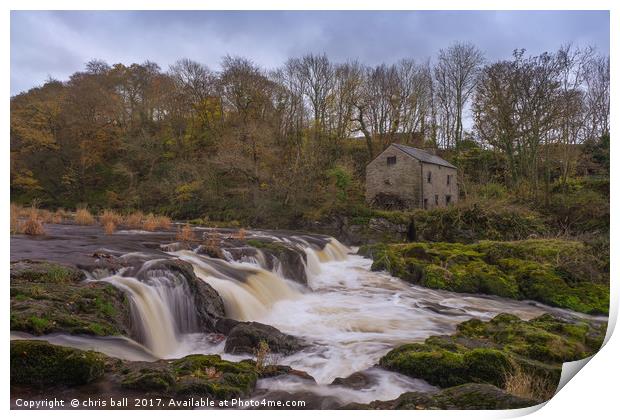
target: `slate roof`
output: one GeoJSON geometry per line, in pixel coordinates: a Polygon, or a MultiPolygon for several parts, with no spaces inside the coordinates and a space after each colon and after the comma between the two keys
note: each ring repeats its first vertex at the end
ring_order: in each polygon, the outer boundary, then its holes
{"type": "Polygon", "coordinates": [[[438,165],[455,169],[457,169],[455,166],[443,159],[435,155],[433,155],[423,150],[416,148],[399,144],[393,143],[391,144],[396,147],[405,153],[418,160],[422,162],[435,164],[438,165]]]}

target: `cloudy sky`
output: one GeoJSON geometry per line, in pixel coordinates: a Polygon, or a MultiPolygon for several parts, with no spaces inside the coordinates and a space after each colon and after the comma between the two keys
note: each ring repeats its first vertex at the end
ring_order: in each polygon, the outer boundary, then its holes
{"type": "Polygon", "coordinates": [[[400,12],[239,12],[193,11],[181,12],[159,11],[56,12],[38,11],[12,11],[11,16],[11,95],[41,84],[50,77],[65,80],[74,72],[83,69],[85,63],[94,58],[102,59],[111,64],[121,62],[127,64],[149,60],[157,62],[164,70],[177,59],[187,57],[217,69],[224,54],[245,56],[268,68],[276,68],[289,57],[302,55],[309,52],[326,53],[335,61],[357,59],[366,64],[395,61],[406,56],[424,61],[455,41],[471,41],[484,51],[488,59],[507,58],[515,48],[524,48],[534,54],[554,50],[568,42],[583,46],[594,45],[601,53],[609,54],[609,13],[604,11],[422,11],[400,12]]]}

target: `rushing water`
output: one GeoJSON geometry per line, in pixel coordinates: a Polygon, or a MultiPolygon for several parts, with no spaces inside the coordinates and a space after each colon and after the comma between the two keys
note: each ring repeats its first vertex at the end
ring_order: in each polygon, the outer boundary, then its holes
{"type": "MultiPolygon", "coordinates": [[[[545,312],[568,312],[536,304],[493,297],[471,296],[414,286],[387,274],[370,271],[371,261],[353,253],[333,238],[324,245],[304,236],[271,236],[271,240],[280,241],[304,253],[308,288],[284,278],[279,263],[268,270],[265,256],[259,249],[256,254],[235,262],[227,252],[227,260],[213,259],[188,250],[169,253],[191,264],[197,277],[212,286],[223,299],[227,317],[239,320],[251,320],[274,326],[282,331],[303,339],[310,345],[303,350],[281,358],[278,362],[309,373],[317,380],[316,384],[294,377],[284,376],[259,381],[258,388],[291,392],[305,391],[320,395],[336,397],[344,402],[394,398],[410,389],[424,391],[434,388],[424,382],[373,367],[384,354],[399,344],[422,341],[432,335],[453,333],[457,324],[473,317],[486,320],[502,312],[512,313],[523,319],[530,319],[545,312]],[[338,386],[327,386],[337,377],[344,377],[363,370],[374,384],[369,389],[353,390],[338,386]]],[[[108,282],[127,292],[130,300],[135,341],[127,338],[92,338],[57,335],[40,337],[54,343],[101,351],[113,356],[133,360],[153,360],[159,358],[175,358],[194,353],[218,353],[231,361],[248,357],[223,354],[224,342],[200,331],[192,296],[183,276],[157,267],[157,260],[146,260],[137,272],[129,274],[122,271],[113,275],[105,275],[93,280],[108,282]]]]}

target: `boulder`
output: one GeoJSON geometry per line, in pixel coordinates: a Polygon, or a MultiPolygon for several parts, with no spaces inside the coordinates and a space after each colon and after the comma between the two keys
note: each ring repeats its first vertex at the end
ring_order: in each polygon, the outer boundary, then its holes
{"type": "Polygon", "coordinates": [[[230,330],[225,345],[225,352],[235,354],[253,354],[263,340],[268,345],[271,352],[285,354],[289,354],[300,350],[304,345],[295,337],[281,332],[274,327],[256,322],[240,322],[230,330]]]}
{"type": "Polygon", "coordinates": [[[104,373],[106,356],[100,353],[89,351],[82,351],[71,348],[52,345],[44,341],[28,340],[16,340],[11,342],[10,351],[10,371],[11,385],[27,385],[39,388],[64,385],[73,386],[87,384],[101,377],[104,373]]]}
{"type": "Polygon", "coordinates": [[[376,382],[372,377],[363,372],[356,372],[344,378],[339,377],[333,380],[331,385],[335,385],[357,390],[371,388],[376,382]]]}

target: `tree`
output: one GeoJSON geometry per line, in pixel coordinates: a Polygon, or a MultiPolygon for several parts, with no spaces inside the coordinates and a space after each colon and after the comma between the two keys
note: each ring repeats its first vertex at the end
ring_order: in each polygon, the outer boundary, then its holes
{"type": "Polygon", "coordinates": [[[440,50],[434,70],[436,86],[436,93],[441,112],[441,123],[444,127],[443,134],[443,141],[446,147],[455,147],[458,151],[463,135],[463,115],[467,104],[475,88],[479,71],[484,59],[483,53],[470,43],[456,43],[446,49],[440,50]]]}

